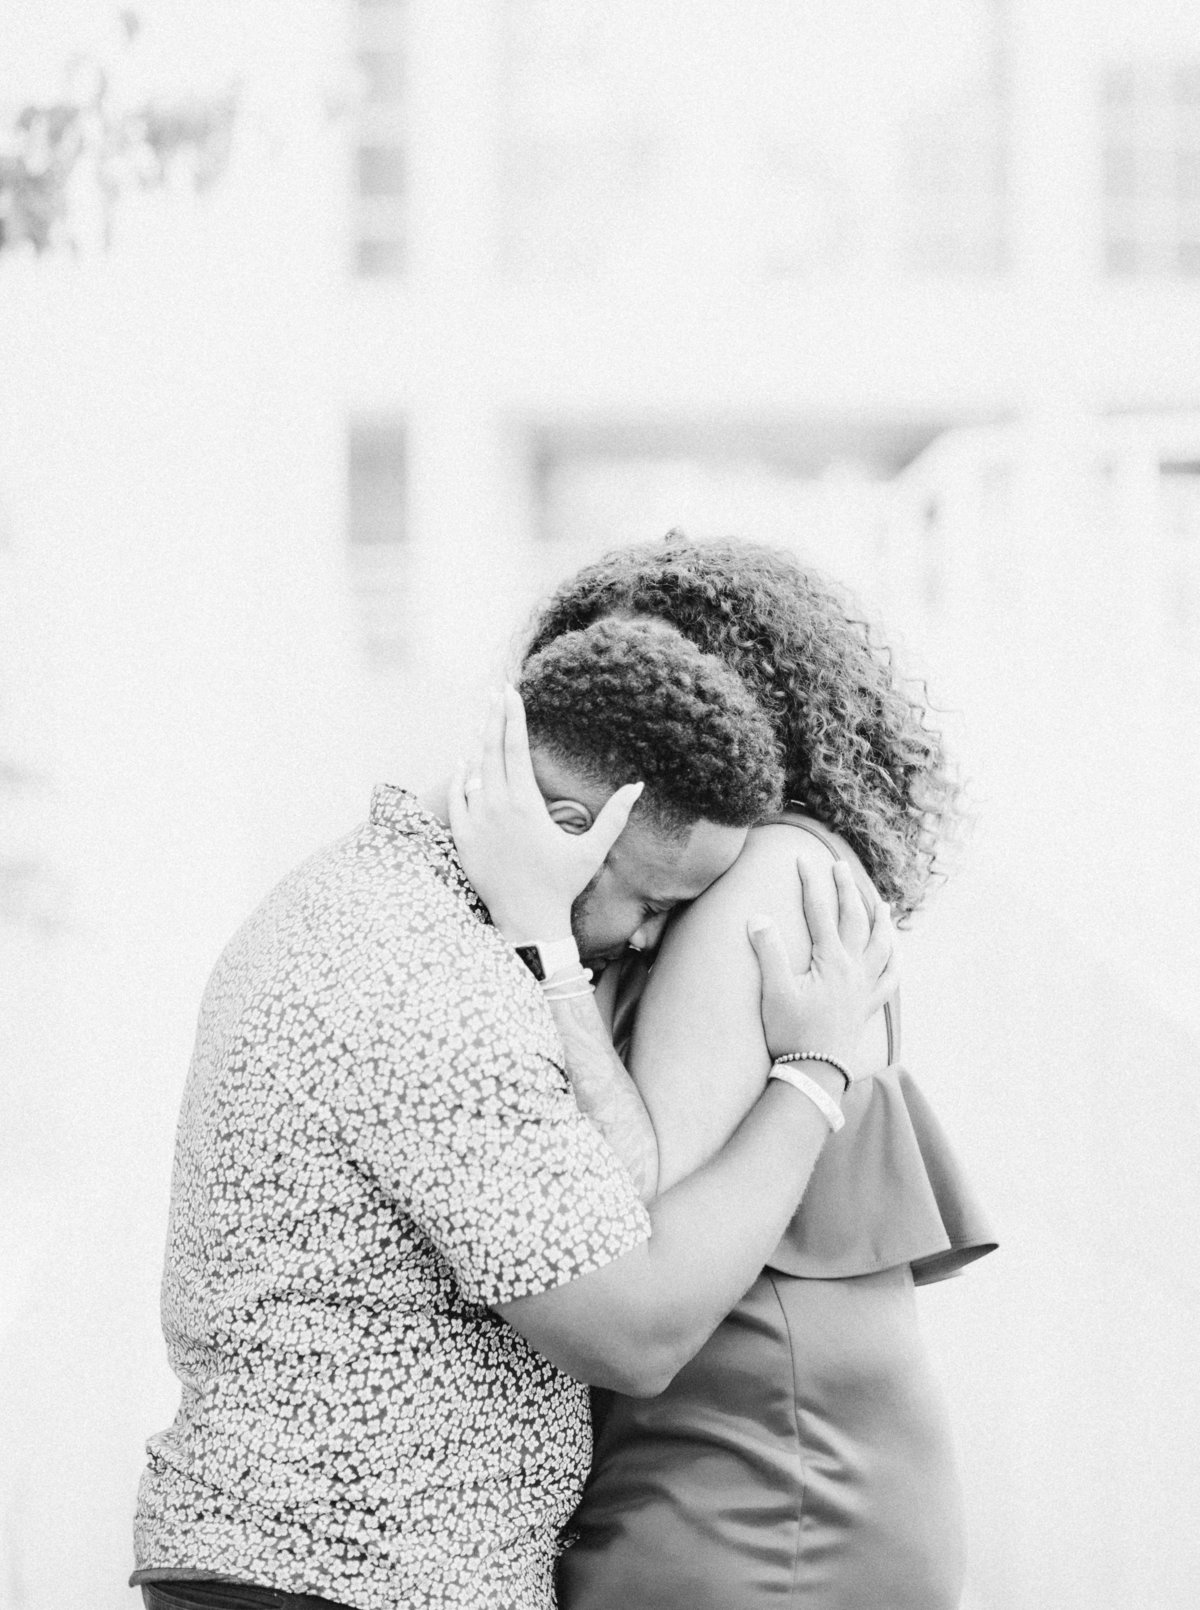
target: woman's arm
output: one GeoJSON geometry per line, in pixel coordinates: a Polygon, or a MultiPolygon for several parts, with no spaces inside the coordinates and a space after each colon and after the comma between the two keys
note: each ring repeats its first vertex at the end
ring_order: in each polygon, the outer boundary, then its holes
{"type": "MultiPolygon", "coordinates": [[[[657,1136],[659,1160],[658,1189],[664,1192],[717,1154],[762,1092],[770,1064],[761,1015],[760,967],[746,935],[748,917],[760,913],[768,917],[785,945],[793,971],[801,974],[808,964],[812,946],[804,918],[797,868],[828,877],[831,853],[811,835],[783,824],[754,829],[735,866],[669,924],[639,1007],[629,1063],[657,1136]]],[[[862,1073],[884,1062],[882,1017],[865,1032],[854,1073],[862,1073]]]]}
{"type": "MultiPolygon", "coordinates": [[[[466,871],[492,912],[493,920],[512,942],[553,939],[570,932],[569,906],[615,841],[633,803],[634,789],[618,789],[587,835],[566,835],[551,821],[533,776],[520,697],[509,687],[502,701],[494,702],[485,729],[479,771],[470,788],[462,767],[449,794],[451,827],[466,871]]],[[[664,1189],[655,1114],[613,1050],[611,1037],[589,993],[571,984],[546,991],[564,1045],[566,1066],[578,1104],[625,1164],[645,1201],[664,1189]]],[[[742,915],[733,933],[707,926],[726,954],[713,957],[717,982],[738,979],[737,997],[750,1004],[750,1030],[726,1035],[736,1053],[730,1064],[732,1100],[719,1103],[720,1134],[699,1153],[680,1130],[688,1122],[686,1094],[682,1112],[654,1071],[654,1058],[646,1057],[648,1087],[684,1158],[705,1161],[727,1140],[763,1086],[768,1059],[762,1026],[778,996],[792,989],[792,978],[761,970],[742,915]],[[746,1051],[762,1052],[752,1060],[753,1076],[746,1083],[746,1051]]],[[[771,917],[777,909],[804,938],[789,945],[794,974],[807,972],[811,950],[803,920],[795,843],[808,837],[790,829],[767,829],[752,834],[757,841],[780,833],[793,848],[778,889],[745,909],[771,917]]],[[[676,1062],[680,1075],[669,1087],[683,1093],[694,1075],[691,1036],[686,1035],[676,1062]]],[[[829,855],[810,861],[823,883],[829,879],[829,855]]],[[[711,903],[741,861],[703,899],[711,903]]],[[[673,1182],[692,1169],[673,1165],[668,1179],[673,1182]]],[[[773,1049],[780,1052],[796,1048],[785,1036],[773,1049]]],[[[706,1140],[718,1132],[709,1122],[702,1129],[706,1140]]]]}
{"type": "MultiPolygon", "coordinates": [[[[656,1197],[650,1206],[651,1240],[596,1272],[502,1306],[499,1312],[545,1356],[580,1379],[635,1394],[657,1394],[696,1351],[761,1270],[800,1201],[823,1143],[836,1123],[842,1076],[821,1060],[801,1063],[809,1093],[771,1078],[727,1143],[711,1159],[656,1197]]],[[[770,928],[756,928],[753,943],[763,976],[763,1023],[769,1044],[817,1044],[844,1063],[850,1059],[864,1023],[893,989],[891,969],[885,964],[874,988],[870,981],[890,951],[889,925],[882,909],[869,920],[847,867],[801,877],[803,905],[812,938],[810,967],[793,976],[786,954],[770,928]]]]}
{"type": "MultiPolygon", "coordinates": [[[[795,1210],[825,1138],[838,1123],[842,1076],[822,1061],[800,1061],[801,1084],[771,1079],[720,1153],[651,1203],[649,1241],[599,1270],[500,1306],[499,1312],[542,1354],[578,1378],[629,1392],[657,1393],[691,1356],[754,1278],[795,1210]]],[[[890,930],[885,907],[868,917],[845,864],[799,879],[812,942],[808,965],[795,973],[768,918],[751,923],[749,945],[761,974],[761,1037],[778,1052],[823,1049],[845,1063],[860,1038],[862,1026],[894,989],[890,930]]],[[[536,790],[518,711],[511,722],[491,721],[479,779],[459,777],[450,796],[450,821],[464,866],[490,910],[506,912],[508,938],[556,940],[581,883],[571,885],[592,830],[567,853],[536,790]],[[540,902],[566,896],[566,910],[540,902]]],[[[545,980],[546,994],[592,1001],[584,973],[569,967],[545,980]]],[[[594,1009],[580,1024],[585,1038],[604,1028],[594,1009]]],[[[610,819],[611,845],[620,827],[610,819]]],[[[621,1070],[614,1056],[607,1071],[621,1070]]]]}

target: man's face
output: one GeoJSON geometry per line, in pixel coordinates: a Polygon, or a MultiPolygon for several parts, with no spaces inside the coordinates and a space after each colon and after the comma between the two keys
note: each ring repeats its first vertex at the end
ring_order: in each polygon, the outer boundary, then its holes
{"type": "Polygon", "coordinates": [[[572,912],[572,929],[584,962],[595,967],[615,958],[631,943],[640,949],[654,949],[671,909],[698,896],[733,864],[745,843],[748,830],[702,821],[695,823],[684,838],[668,837],[644,822],[633,821],[624,829],[596,877],[576,900],[572,912]]]}
{"type": "MultiPolygon", "coordinates": [[[[633,817],[615,842],[603,866],[572,906],[572,929],[583,961],[595,967],[617,958],[631,943],[644,950],[655,947],[671,909],[698,896],[733,864],[745,844],[748,830],[699,820],[683,835],[664,834],[639,816],[636,806],[633,817]]],[[[613,790],[598,786],[570,765],[533,744],[530,754],[538,787],[555,819],[566,832],[583,833],[591,826],[613,790]]]]}

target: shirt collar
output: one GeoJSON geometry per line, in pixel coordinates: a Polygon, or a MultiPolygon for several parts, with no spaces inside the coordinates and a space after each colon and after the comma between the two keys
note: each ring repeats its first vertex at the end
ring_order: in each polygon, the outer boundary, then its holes
{"type": "Polygon", "coordinates": [[[490,923],[490,914],[464,872],[449,827],[421,805],[409,790],[390,784],[377,784],[372,791],[369,816],[372,824],[384,827],[421,841],[435,861],[467,898],[475,912],[490,923]]]}

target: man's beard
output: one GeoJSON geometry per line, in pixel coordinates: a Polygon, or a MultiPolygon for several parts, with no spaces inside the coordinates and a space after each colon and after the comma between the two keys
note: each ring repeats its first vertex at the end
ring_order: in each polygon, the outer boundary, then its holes
{"type": "Polygon", "coordinates": [[[570,918],[571,927],[582,961],[589,966],[603,967],[606,963],[607,958],[600,958],[593,962],[588,956],[586,950],[587,928],[587,917],[594,891],[600,876],[600,870],[593,877],[572,903],[570,918]]]}

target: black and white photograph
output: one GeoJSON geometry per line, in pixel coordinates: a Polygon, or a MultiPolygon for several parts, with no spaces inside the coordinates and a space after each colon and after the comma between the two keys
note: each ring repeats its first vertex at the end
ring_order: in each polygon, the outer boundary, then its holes
{"type": "Polygon", "coordinates": [[[1200,1575],[1200,7],[1173,0],[0,0],[0,1610],[1196,1610],[1200,1575]]]}

